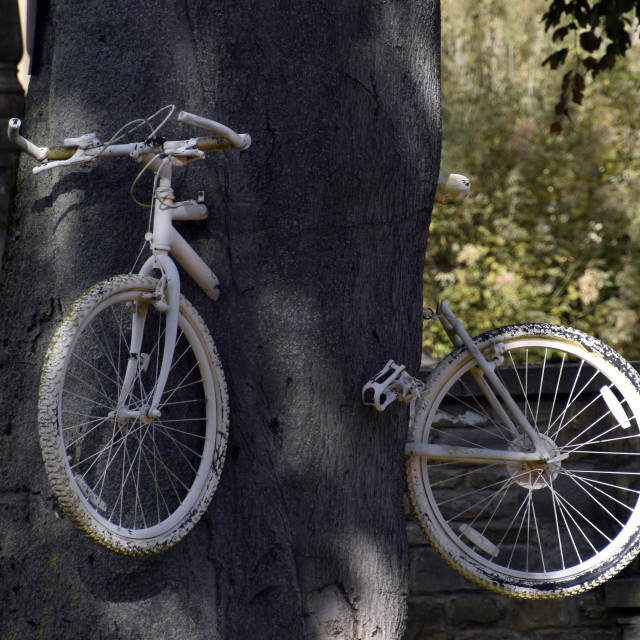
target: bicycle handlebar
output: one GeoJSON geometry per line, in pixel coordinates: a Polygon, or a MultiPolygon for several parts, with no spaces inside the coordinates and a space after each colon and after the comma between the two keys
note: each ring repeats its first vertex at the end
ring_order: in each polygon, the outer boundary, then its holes
{"type": "Polygon", "coordinates": [[[17,118],[10,119],[8,126],[8,137],[13,144],[38,160],[47,163],[32,169],[35,173],[58,166],[90,162],[99,156],[131,155],[135,157],[150,153],[166,153],[177,156],[193,156],[198,154],[203,157],[203,151],[230,149],[246,150],[251,144],[250,134],[239,134],[223,124],[182,111],[178,117],[179,121],[211,131],[223,139],[199,138],[183,141],[169,141],[161,143],[154,140],[137,143],[102,145],[95,134],[88,134],[80,138],[65,140],[64,146],[50,147],[40,147],[20,135],[21,121],[17,118]]]}
{"type": "Polygon", "coordinates": [[[13,118],[9,120],[8,129],[8,136],[11,142],[16,145],[20,149],[25,151],[40,161],[47,159],[47,148],[39,147],[22,137],[19,132],[22,124],[19,118],[13,118]]]}
{"type": "Polygon", "coordinates": [[[236,148],[243,150],[247,149],[251,143],[251,138],[249,134],[239,134],[222,124],[181,110],[178,116],[178,121],[210,131],[230,142],[236,148]]]}

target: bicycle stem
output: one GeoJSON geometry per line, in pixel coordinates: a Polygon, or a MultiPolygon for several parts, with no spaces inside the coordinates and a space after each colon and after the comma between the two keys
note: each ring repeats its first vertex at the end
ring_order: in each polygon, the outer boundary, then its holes
{"type": "MultiPolygon", "coordinates": [[[[445,330],[456,347],[461,343],[465,345],[473,357],[491,385],[502,399],[509,413],[518,425],[530,439],[535,448],[535,454],[540,456],[543,461],[548,462],[551,456],[549,451],[537,432],[531,425],[494,371],[495,366],[486,359],[484,355],[475,343],[462,324],[443,301],[438,316],[445,330]]],[[[494,403],[498,404],[500,416],[506,420],[507,427],[516,434],[518,433],[505,410],[501,406],[491,392],[488,398],[494,408],[494,403]]]]}

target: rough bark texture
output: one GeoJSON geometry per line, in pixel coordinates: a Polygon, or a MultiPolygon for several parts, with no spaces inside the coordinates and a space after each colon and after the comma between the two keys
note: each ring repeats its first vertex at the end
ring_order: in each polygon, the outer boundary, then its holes
{"type": "MultiPolygon", "coordinates": [[[[22,54],[22,42],[18,6],[15,0],[0,0],[0,60],[0,131],[5,132],[9,119],[17,113],[21,113],[24,105],[24,92],[17,76],[17,66],[22,54]]],[[[3,255],[12,178],[12,170],[14,162],[14,151],[11,144],[6,135],[0,135],[0,263],[3,255]]]]}
{"type": "MultiPolygon", "coordinates": [[[[276,0],[272,2],[172,0],[132,5],[124,0],[42,1],[36,63],[27,103],[24,135],[43,145],[92,131],[110,135],[122,124],[170,103],[252,134],[253,144],[249,152],[224,152],[177,173],[176,195],[186,198],[205,188],[211,218],[180,228],[221,279],[222,297],[214,305],[185,277],[182,290],[207,320],[222,357],[230,389],[232,416],[230,446],[221,484],[206,517],[183,542],[159,556],[139,560],[115,556],[86,541],[60,513],[44,475],[35,427],[39,368],[54,326],[74,298],[93,282],[131,269],[147,224],[146,213],[132,204],[127,191],[138,169],[129,161],[106,159],[90,168],[75,168],[31,176],[32,159],[23,159],[10,226],[0,306],[2,315],[0,516],[2,637],[64,638],[353,639],[399,640],[404,624],[407,583],[407,551],[401,497],[406,410],[398,406],[379,416],[360,404],[361,385],[391,357],[418,368],[422,265],[439,162],[439,9],[437,1],[276,0]]],[[[176,126],[175,135],[195,134],[176,126]]]]}

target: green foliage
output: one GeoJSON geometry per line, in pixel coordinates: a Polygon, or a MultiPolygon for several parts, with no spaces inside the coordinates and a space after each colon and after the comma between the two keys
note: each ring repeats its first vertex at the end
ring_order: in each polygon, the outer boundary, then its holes
{"type": "MultiPolygon", "coordinates": [[[[584,107],[560,137],[549,133],[547,106],[553,93],[548,70],[539,66],[552,45],[540,22],[545,2],[513,3],[508,0],[442,0],[443,170],[466,174],[471,180],[472,193],[463,205],[434,208],[424,275],[425,306],[433,306],[437,300],[446,300],[473,334],[512,322],[543,321],[570,325],[594,334],[630,358],[640,358],[640,117],[636,108],[640,56],[630,55],[603,77],[596,90],[582,87],[587,94],[584,107]]],[[[437,322],[428,322],[424,334],[424,351],[437,359],[451,350],[437,322]]]]}
{"type": "MultiPolygon", "coordinates": [[[[562,130],[561,117],[569,118],[569,102],[581,105],[584,94],[585,80],[583,73],[588,73],[594,78],[603,71],[613,69],[619,58],[624,56],[632,44],[632,35],[637,26],[636,21],[636,14],[640,5],[639,0],[551,0],[549,8],[543,15],[543,22],[547,30],[553,29],[552,41],[563,43],[568,38],[572,43],[573,67],[564,74],[561,86],[560,99],[556,105],[555,112],[560,118],[551,124],[551,131],[559,134],[562,130]]],[[[556,50],[542,62],[554,70],[565,64],[570,48],[565,46],[556,50]]]]}

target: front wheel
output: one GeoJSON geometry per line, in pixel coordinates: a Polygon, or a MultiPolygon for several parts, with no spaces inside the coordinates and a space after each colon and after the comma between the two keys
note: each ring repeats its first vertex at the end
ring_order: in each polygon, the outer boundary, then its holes
{"type": "Polygon", "coordinates": [[[225,455],[228,430],[228,399],[222,367],[207,327],[190,303],[181,296],[177,338],[173,362],[159,408],[159,418],[149,414],[162,358],[165,318],[163,304],[157,304],[158,281],[149,277],[125,274],[95,285],[76,301],[57,328],[45,360],[39,396],[39,428],[42,451],[48,476],[66,514],[93,540],[112,551],[132,555],[153,553],[172,546],[194,526],[208,505],[217,486],[225,455]],[[133,315],[144,316],[142,341],[138,354],[130,351],[133,315]],[[121,393],[129,360],[135,362],[135,374],[126,391],[121,393]],[[126,410],[121,404],[126,395],[126,410]]]}
{"type": "Polygon", "coordinates": [[[458,348],[433,370],[416,410],[409,437],[412,442],[451,446],[471,452],[457,459],[425,455],[408,457],[406,468],[408,490],[416,517],[434,547],[450,564],[468,578],[494,591],[525,598],[548,598],[572,595],[593,587],[613,576],[633,559],[640,544],[640,379],[634,369],[609,347],[579,331],[547,324],[522,324],[489,331],[473,340],[496,365],[496,372],[552,456],[548,463],[482,459],[481,450],[505,451],[517,455],[533,450],[527,436],[516,434],[502,410],[482,392],[483,376],[466,347],[458,348]]]}

